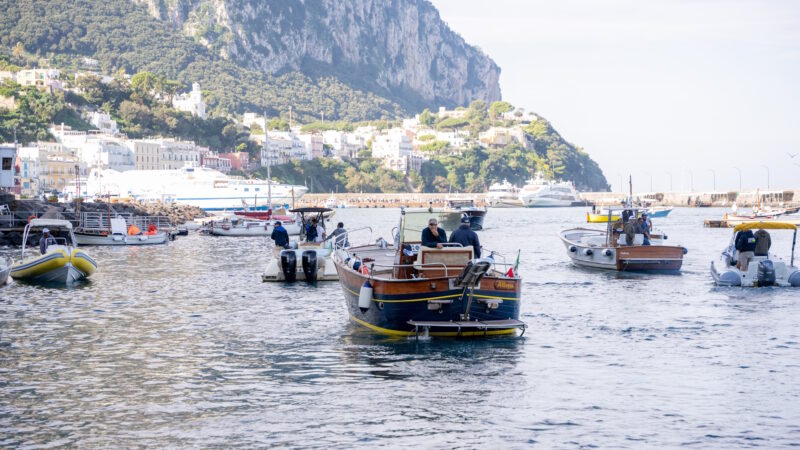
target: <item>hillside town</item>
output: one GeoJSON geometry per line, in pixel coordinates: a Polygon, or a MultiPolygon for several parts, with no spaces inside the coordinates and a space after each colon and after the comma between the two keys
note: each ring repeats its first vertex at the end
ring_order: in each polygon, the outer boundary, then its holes
{"type": "MultiPolygon", "coordinates": [[[[478,146],[486,148],[501,148],[513,142],[529,150],[534,144],[521,127],[538,119],[537,115],[521,110],[501,112],[501,120],[510,126],[494,126],[477,134],[463,126],[459,130],[458,123],[468,112],[467,108],[447,109],[442,107],[434,113],[439,119],[452,119],[456,125],[448,129],[439,129],[420,121],[420,115],[392,123],[389,128],[372,125],[354,126],[347,130],[329,129],[304,130],[302,124],[292,123],[290,115],[288,130],[264,130],[268,117],[254,112],[246,112],[235,120],[249,135],[249,139],[261,148],[260,155],[237,151],[221,151],[170,137],[156,136],[140,139],[131,139],[121,132],[115,119],[102,109],[93,108],[82,111],[82,119],[94,129],[77,131],[64,124],[52,124],[49,131],[53,141],[41,141],[21,146],[8,143],[5,148],[15,148],[13,190],[17,195],[28,197],[63,191],[72,182],[87,176],[92,169],[110,169],[118,171],[178,169],[188,164],[240,175],[262,167],[279,165],[298,160],[309,160],[323,157],[350,159],[367,156],[380,160],[385,168],[407,174],[420,171],[422,164],[435,152],[457,155],[464,150],[478,146]]],[[[80,89],[63,80],[61,71],[54,69],[27,69],[14,72],[0,70],[0,81],[11,80],[23,86],[33,86],[45,92],[72,91],[81,94],[80,89]]],[[[177,110],[187,112],[201,119],[206,119],[206,105],[200,85],[194,82],[190,91],[162,99],[177,110]]],[[[0,98],[0,108],[14,109],[14,98],[0,98]]],[[[92,72],[77,72],[72,79],[98,75],[92,72]]],[[[112,78],[104,75],[100,78],[103,83],[110,83],[112,78]]],[[[89,60],[83,63],[89,66],[95,61],[89,60]]]]}

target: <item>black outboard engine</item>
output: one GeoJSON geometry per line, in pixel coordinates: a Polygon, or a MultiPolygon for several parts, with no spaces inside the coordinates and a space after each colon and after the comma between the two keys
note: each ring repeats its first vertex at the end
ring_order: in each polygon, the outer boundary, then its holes
{"type": "Polygon", "coordinates": [[[776,275],[774,266],[772,260],[763,260],[758,263],[757,276],[757,282],[759,287],[766,286],[771,286],[775,284],[776,279],[776,275]]]}
{"type": "Polygon", "coordinates": [[[296,257],[295,252],[291,250],[283,250],[280,255],[281,263],[281,268],[284,275],[285,280],[293,283],[296,279],[296,268],[297,270],[296,257]]]}
{"type": "Polygon", "coordinates": [[[317,277],[317,256],[316,251],[312,250],[305,250],[302,254],[302,267],[305,277],[306,281],[311,282],[316,281],[317,277]]]}

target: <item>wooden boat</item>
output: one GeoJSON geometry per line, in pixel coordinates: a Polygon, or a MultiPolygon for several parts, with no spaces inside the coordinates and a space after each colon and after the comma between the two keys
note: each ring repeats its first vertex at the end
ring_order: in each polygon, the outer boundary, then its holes
{"type": "MultiPolygon", "coordinates": [[[[622,271],[639,272],[679,272],[686,249],[681,246],[664,245],[667,236],[654,230],[651,234],[651,245],[643,245],[644,235],[636,234],[632,245],[626,245],[624,236],[614,229],[614,223],[607,222],[605,229],[574,228],[562,231],[559,235],[573,264],[583,267],[622,271]]],[[[634,208],[624,208],[633,210],[638,216],[639,212],[634,208]]],[[[607,214],[614,215],[614,209],[607,214]]],[[[621,214],[620,210],[615,214],[621,214]]]]}
{"type": "Polygon", "coordinates": [[[451,245],[441,249],[420,247],[420,231],[435,214],[424,210],[402,211],[394,246],[380,239],[376,244],[335,250],[333,257],[349,315],[353,322],[382,334],[401,336],[425,334],[432,336],[478,336],[512,334],[518,329],[524,330],[526,325],[519,320],[521,293],[521,280],[513,269],[507,272],[510,265],[498,263],[489,258],[473,259],[473,248],[451,245]]]}
{"type": "Polygon", "coordinates": [[[26,226],[23,233],[23,240],[21,258],[11,266],[10,276],[15,279],[31,282],[40,282],[64,284],[69,284],[89,276],[96,270],[97,264],[87,253],[75,246],[75,241],[71,222],[65,220],[47,219],[32,219],[26,226]],[[56,243],[48,246],[46,253],[37,255],[31,250],[26,251],[26,245],[31,229],[50,228],[64,236],[54,238],[56,243]]]}
{"type": "Polygon", "coordinates": [[[711,274],[716,285],[724,286],[761,287],[766,286],[789,287],[800,287],[800,270],[794,264],[794,253],[797,235],[797,226],[787,223],[766,221],[742,223],[734,227],[733,234],[728,246],[721,253],[720,264],[718,268],[712,260],[711,267],[711,274]],[[746,270],[742,270],[738,265],[739,253],[735,247],[735,240],[738,233],[742,231],[759,229],[770,230],[789,230],[794,232],[791,250],[791,257],[788,264],[776,254],[772,253],[765,255],[753,256],[748,259],[746,270]]]}

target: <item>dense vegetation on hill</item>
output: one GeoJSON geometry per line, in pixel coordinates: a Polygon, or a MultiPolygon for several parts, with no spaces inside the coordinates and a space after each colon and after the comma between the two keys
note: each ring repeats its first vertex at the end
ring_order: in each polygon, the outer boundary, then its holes
{"type": "Polygon", "coordinates": [[[19,43],[25,51],[38,56],[55,67],[81,68],[83,57],[96,58],[105,73],[150,71],[165,77],[178,80],[186,90],[192,82],[199,81],[212,115],[268,110],[270,116],[288,115],[289,107],[293,107],[294,118],[310,122],[324,114],[326,118],[356,120],[385,117],[394,118],[404,110],[397,104],[371,93],[352,88],[332,77],[308,77],[299,72],[289,72],[275,76],[244,68],[213,53],[207,48],[149,15],[145,7],[125,0],[0,0],[0,49],[8,53],[19,43]]]}

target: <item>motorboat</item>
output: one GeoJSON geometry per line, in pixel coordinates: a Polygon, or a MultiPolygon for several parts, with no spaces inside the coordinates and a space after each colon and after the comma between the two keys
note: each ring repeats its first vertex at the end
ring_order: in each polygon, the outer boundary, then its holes
{"type": "Polygon", "coordinates": [[[300,199],[309,190],[305,186],[281,184],[266,180],[242,179],[228,176],[210,168],[187,165],[179,169],[167,170],[132,170],[121,172],[109,169],[103,170],[93,169],[87,179],[86,186],[88,195],[92,196],[102,192],[107,194],[128,197],[143,201],[157,201],[197,206],[207,211],[216,211],[241,209],[242,204],[254,199],[253,208],[277,204],[291,203],[300,199]]]}
{"type": "Polygon", "coordinates": [[[417,336],[479,336],[513,334],[520,329],[524,332],[526,324],[519,320],[522,282],[516,271],[516,266],[488,258],[474,258],[472,247],[462,247],[458,244],[449,244],[442,249],[422,247],[420,241],[420,231],[433,215],[426,210],[401,210],[400,221],[394,236],[394,246],[380,238],[375,244],[336,249],[333,256],[350,319],[355,323],[378,333],[402,337],[417,336]]]}
{"type": "Polygon", "coordinates": [[[337,200],[336,199],[333,195],[327,199],[324,204],[324,207],[332,210],[337,208],[338,206],[337,200]]]}
{"type": "MultiPolygon", "coordinates": [[[[634,272],[679,272],[682,265],[683,256],[688,252],[683,246],[664,245],[668,237],[657,230],[650,233],[650,245],[644,245],[644,234],[636,234],[631,245],[627,245],[626,240],[620,229],[616,228],[617,222],[608,221],[604,229],[576,228],[565,230],[558,234],[561,239],[573,264],[581,267],[634,272]]],[[[622,214],[621,210],[609,209],[609,216],[618,216],[622,214]]],[[[640,211],[634,208],[622,208],[630,210],[635,214],[639,215],[640,211]]]]}
{"type": "Polygon", "coordinates": [[[169,238],[168,232],[161,229],[156,224],[156,219],[145,216],[135,217],[127,214],[130,223],[121,215],[108,218],[96,213],[86,213],[92,216],[83,215],[82,226],[74,230],[76,244],[83,245],[129,246],[152,245],[165,244],[169,238]]]}
{"type": "Polygon", "coordinates": [[[673,208],[662,206],[652,206],[646,209],[649,218],[663,218],[667,217],[672,212],[673,208]]]}
{"type": "Polygon", "coordinates": [[[524,207],[565,207],[581,205],[582,203],[576,190],[571,182],[546,180],[540,172],[537,172],[536,176],[527,183],[519,192],[519,198],[524,207]]]}
{"type": "MultiPolygon", "coordinates": [[[[309,208],[297,208],[289,211],[299,216],[300,230],[298,240],[290,244],[290,248],[276,247],[272,249],[272,259],[268,262],[262,277],[262,282],[292,282],[300,280],[309,282],[338,280],[338,274],[330,257],[335,246],[345,247],[349,235],[353,231],[348,231],[343,238],[338,236],[334,239],[322,240],[321,235],[319,241],[309,241],[305,233],[305,226],[315,217],[320,224],[324,222],[324,213],[329,211],[329,208],[307,207],[309,208]]],[[[371,227],[364,227],[369,229],[371,233],[371,227]]]]}
{"type": "MultiPolygon", "coordinates": [[[[610,216],[607,208],[602,207],[587,213],[587,223],[606,223],[609,221],[614,222],[620,219],[619,213],[615,213],[610,216]]],[[[663,207],[648,207],[640,211],[647,212],[648,218],[665,218],[670,214],[673,208],[663,207]]]]}
{"type": "Polygon", "coordinates": [[[82,249],[77,248],[74,237],[72,223],[66,220],[48,219],[31,219],[24,229],[23,236],[21,258],[11,266],[10,276],[16,280],[64,284],[69,284],[90,276],[97,268],[97,263],[82,249]],[[53,232],[55,244],[48,245],[46,252],[42,255],[26,246],[32,230],[40,230],[46,227],[53,232]]]}
{"type": "Polygon", "coordinates": [[[486,207],[482,208],[475,206],[475,201],[472,199],[446,199],[446,208],[459,212],[469,218],[470,222],[470,228],[473,230],[482,230],[485,217],[488,211],[486,207]]]}
{"type": "Polygon", "coordinates": [[[521,207],[523,206],[519,198],[519,189],[504,179],[502,183],[495,183],[491,184],[485,198],[489,207],[498,208],[521,207]]]}
{"type": "Polygon", "coordinates": [[[761,287],[765,286],[788,287],[800,287],[800,269],[794,265],[794,253],[797,235],[797,226],[789,223],[763,221],[742,223],[734,227],[732,237],[727,247],[722,251],[718,268],[712,260],[711,267],[711,274],[716,285],[724,286],[761,287]],[[738,233],[748,230],[786,230],[793,231],[791,255],[788,265],[781,257],[769,251],[765,254],[748,257],[746,269],[741,268],[739,253],[736,249],[735,242],[738,233]]]}
{"type": "MultiPolygon", "coordinates": [[[[257,221],[237,218],[229,219],[226,218],[221,221],[212,221],[207,225],[205,229],[208,234],[217,236],[240,237],[245,237],[270,236],[274,228],[276,221],[257,221]]],[[[290,235],[299,235],[301,229],[299,225],[291,222],[283,223],[284,227],[290,235]]]]}
{"type": "Polygon", "coordinates": [[[0,286],[2,286],[6,284],[8,279],[11,268],[5,259],[3,259],[0,263],[0,286]]]}

